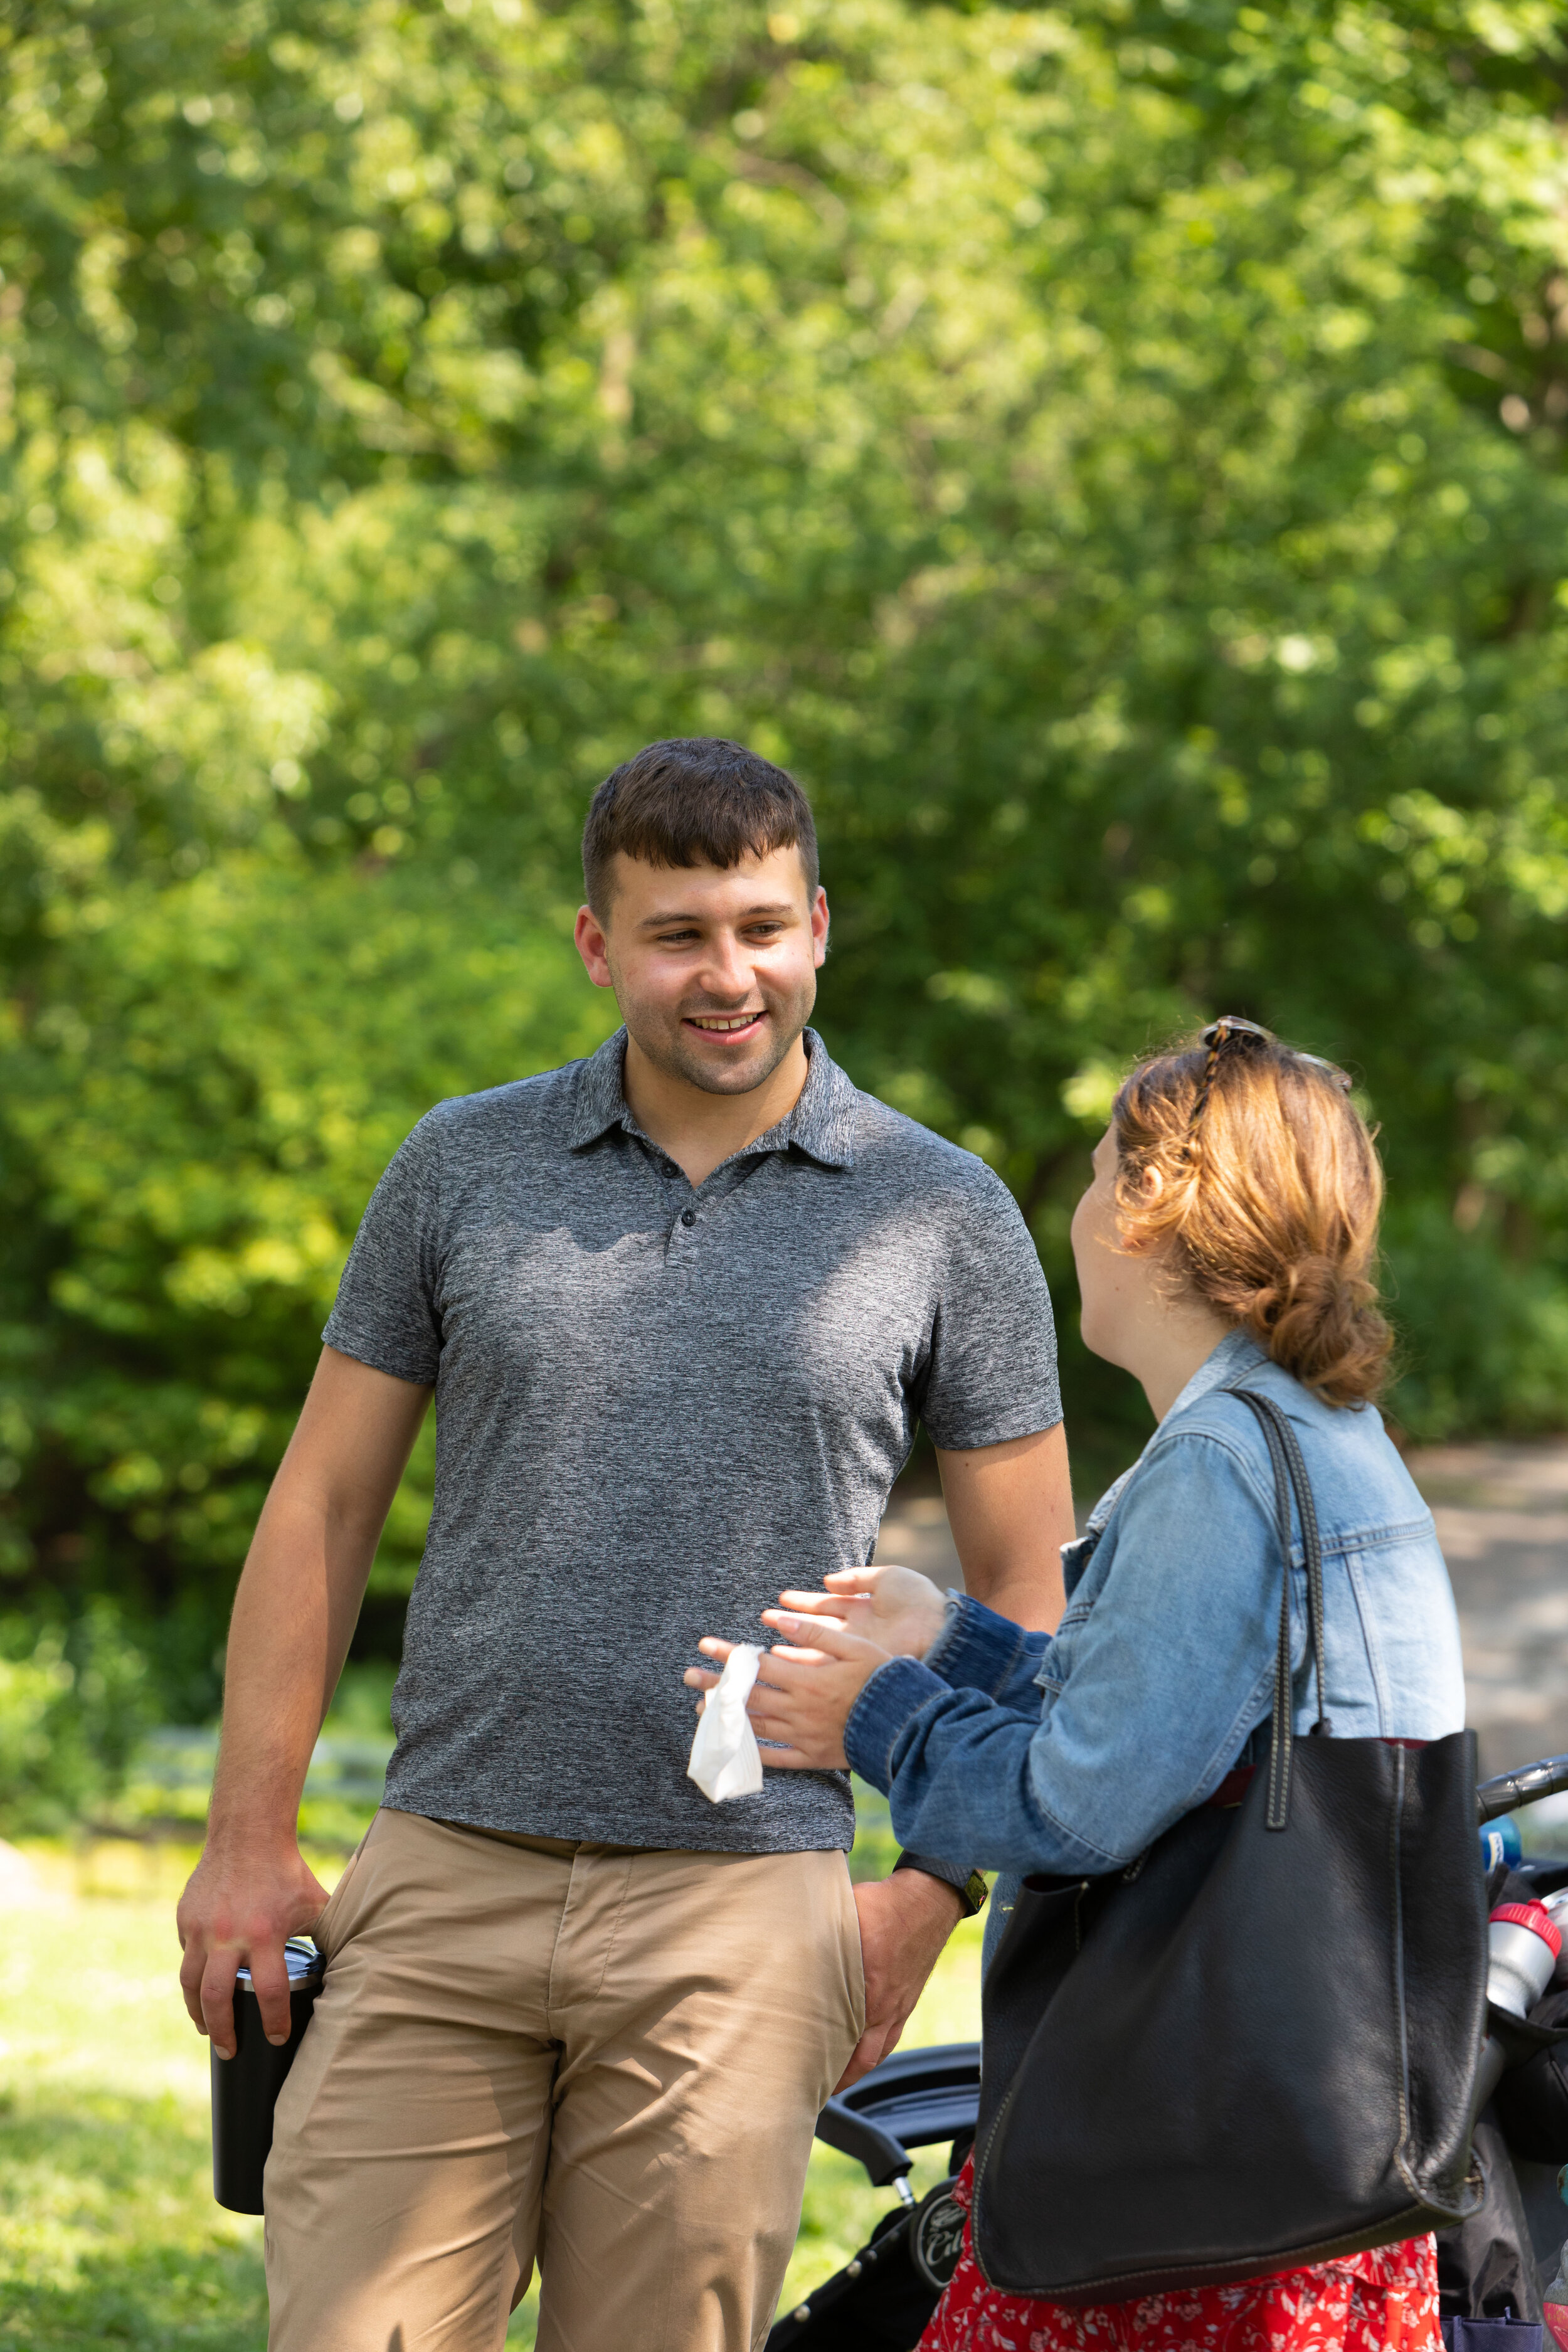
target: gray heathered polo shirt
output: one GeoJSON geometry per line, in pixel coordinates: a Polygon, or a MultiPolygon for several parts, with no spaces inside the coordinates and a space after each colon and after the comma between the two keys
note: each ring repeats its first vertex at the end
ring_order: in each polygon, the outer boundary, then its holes
{"type": "Polygon", "coordinates": [[[785,1586],[815,1587],[828,1570],[866,1562],[918,1418],[949,1449],[1001,1443],[1060,1419],[1050,1302],[1035,1249],[1014,1199],[984,1163],[855,1088],[808,1030],[809,1078],[791,1115],[696,1188],[636,1127],[622,1094],[623,1031],[585,1061],[435,1108],[402,1145],[371,1199],[323,1336],[331,1347],[400,1379],[436,1385],[438,1461],[429,1536],[407,1616],[386,1801],[399,1810],[519,1833],[635,1845],[752,1852],[847,1847],[854,1824],[846,1775],[769,1771],[761,1794],[712,1806],[685,1776],[695,1705],[680,1678],[701,1634],[765,1641],[757,1614],[785,1586]]]}

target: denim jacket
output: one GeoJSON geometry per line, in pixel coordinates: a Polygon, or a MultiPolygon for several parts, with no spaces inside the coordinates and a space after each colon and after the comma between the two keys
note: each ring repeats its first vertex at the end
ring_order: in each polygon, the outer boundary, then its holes
{"type": "MultiPolygon", "coordinates": [[[[1310,1477],[1322,1536],[1327,1680],[1323,1708],[1339,1736],[1433,1739],[1462,1727],[1465,1702],[1457,1612],[1433,1521],[1373,1409],[1327,1406],[1237,1331],[1225,1339],[1187,1384],[1138,1460],[1095,1508],[1086,1535],[1064,1548],[1068,1605],[1055,1637],[1026,1632],[971,1599],[950,1596],[949,1619],[924,1660],[891,1659],[867,1683],[847,1720],[845,1747],[853,1769],[889,1796],[894,1829],[906,1848],[1012,1873],[1100,1874],[1127,1864],[1182,1814],[1208,1799],[1270,1714],[1281,1576],[1269,1452],[1251,1409],[1224,1390],[1247,1384],[1276,1399],[1295,1427],[1310,1477]]],[[[1309,1657],[1303,1558],[1298,1536],[1291,1557],[1295,1727],[1306,1732],[1320,1714],[1309,1657]]]]}

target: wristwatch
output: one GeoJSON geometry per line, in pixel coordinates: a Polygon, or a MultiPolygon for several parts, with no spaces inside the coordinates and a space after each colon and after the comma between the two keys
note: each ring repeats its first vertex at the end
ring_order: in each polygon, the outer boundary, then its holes
{"type": "Polygon", "coordinates": [[[963,1908],[962,1916],[974,1916],[984,1909],[989,1896],[989,1885],[980,1870],[965,1871],[962,1865],[929,1858],[909,1851],[900,1852],[894,1867],[895,1872],[907,1868],[915,1869],[947,1885],[959,1894],[963,1908]]]}

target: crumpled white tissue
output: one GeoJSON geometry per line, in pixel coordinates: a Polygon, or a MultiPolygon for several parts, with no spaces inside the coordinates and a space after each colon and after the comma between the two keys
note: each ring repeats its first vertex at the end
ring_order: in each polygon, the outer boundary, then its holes
{"type": "Polygon", "coordinates": [[[687,1772],[711,1801],[717,1802],[761,1791],[764,1775],[756,1738],[746,1707],[758,1671],[761,1654],[756,1645],[738,1644],[731,1651],[717,1687],[707,1692],[705,1707],[698,1722],[687,1772]]]}

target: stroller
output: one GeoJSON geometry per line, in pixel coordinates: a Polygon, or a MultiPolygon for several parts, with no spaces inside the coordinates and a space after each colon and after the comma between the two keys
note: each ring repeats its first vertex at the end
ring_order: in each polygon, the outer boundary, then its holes
{"type": "MultiPolygon", "coordinates": [[[[774,2323],[766,2343],[773,2352],[912,2352],[958,2263],[964,2219],[952,2190],[974,2139],[979,2103],[981,2045],[967,2043],[897,2052],[822,2108],[816,2137],[862,2163],[874,2187],[891,2187],[899,2197],[857,2256],[774,2323]],[[914,2149],[950,2141],[947,2176],[917,2202],[909,2183],[914,2149]]],[[[1469,2221],[1437,2239],[1440,2301],[1444,2318],[1542,2320],[1542,2290],[1551,2281],[1568,2227],[1558,2168],[1568,2164],[1568,1985],[1551,1986],[1521,2025],[1491,2012],[1507,2041],[1507,2071],[1474,2127],[1472,2161],[1485,2195],[1469,2221]]],[[[1477,1790],[1489,1906],[1542,1898],[1568,1886],[1568,1856],[1518,1856],[1483,1825],[1568,1788],[1568,1754],[1489,1779],[1477,1790]]]]}

